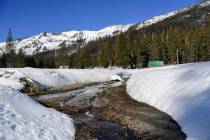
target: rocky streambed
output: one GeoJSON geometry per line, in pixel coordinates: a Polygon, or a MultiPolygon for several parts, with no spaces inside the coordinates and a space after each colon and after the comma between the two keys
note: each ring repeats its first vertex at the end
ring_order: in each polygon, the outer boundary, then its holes
{"type": "Polygon", "coordinates": [[[181,130],[180,126],[168,115],[146,104],[137,102],[129,97],[126,92],[125,83],[121,82],[113,82],[95,83],[83,84],[79,84],[52,89],[44,91],[41,93],[35,93],[32,97],[37,100],[41,103],[45,105],[56,109],[71,116],[74,120],[75,125],[76,129],[76,140],[90,140],[94,139],[103,140],[154,140],[182,140],[187,139],[185,135],[181,130]]]}

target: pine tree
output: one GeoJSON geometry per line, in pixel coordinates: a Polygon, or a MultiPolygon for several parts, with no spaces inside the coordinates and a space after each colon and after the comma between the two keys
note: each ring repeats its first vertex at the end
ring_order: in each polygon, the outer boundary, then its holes
{"type": "Polygon", "coordinates": [[[129,60],[128,50],[127,45],[126,39],[122,33],[117,37],[117,39],[115,41],[114,45],[115,63],[117,66],[121,66],[124,67],[128,66],[129,60]]]}
{"type": "Polygon", "coordinates": [[[137,46],[136,33],[136,29],[134,27],[130,27],[127,33],[127,44],[128,56],[128,60],[129,58],[128,62],[130,66],[130,68],[136,68],[137,66],[137,61],[136,50],[137,52],[136,47],[137,47],[136,44],[137,46]]]}
{"type": "Polygon", "coordinates": [[[110,48],[108,47],[110,47],[107,42],[106,43],[102,43],[101,50],[100,48],[99,55],[99,60],[100,66],[107,67],[109,66],[110,62],[110,55],[111,55],[109,50],[110,48]]]}
{"type": "Polygon", "coordinates": [[[11,29],[9,29],[8,34],[6,45],[6,54],[8,54],[7,61],[7,67],[12,68],[10,67],[14,67],[15,61],[15,53],[14,49],[13,38],[11,29]]]}
{"type": "Polygon", "coordinates": [[[69,64],[69,59],[70,61],[67,48],[65,44],[65,42],[64,42],[60,45],[60,49],[56,52],[58,53],[56,57],[55,55],[56,60],[53,61],[56,61],[55,64],[56,67],[63,66],[68,66],[69,64]]]}
{"type": "Polygon", "coordinates": [[[32,56],[27,56],[25,59],[25,63],[27,67],[35,67],[33,68],[37,67],[37,64],[34,57],[32,56]]]}
{"type": "Polygon", "coordinates": [[[4,53],[1,58],[0,61],[1,59],[0,63],[1,61],[1,67],[3,68],[7,67],[7,55],[8,54],[4,53]]]}
{"type": "Polygon", "coordinates": [[[19,49],[19,51],[16,58],[16,67],[20,67],[19,68],[27,66],[25,64],[25,52],[24,54],[23,49],[19,49]]]}

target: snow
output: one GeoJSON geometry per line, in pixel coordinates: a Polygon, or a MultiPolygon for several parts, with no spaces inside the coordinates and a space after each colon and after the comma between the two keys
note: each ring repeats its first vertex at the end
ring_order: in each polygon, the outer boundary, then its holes
{"type": "MultiPolygon", "coordinates": [[[[55,87],[69,84],[67,85],[78,83],[99,82],[103,82],[113,80],[124,81],[120,76],[126,76],[131,75],[130,70],[124,70],[120,68],[110,69],[112,70],[99,68],[91,69],[46,69],[24,68],[1,68],[0,71],[0,140],[14,140],[18,139],[23,140],[66,140],[70,140],[74,139],[75,131],[72,119],[68,116],[64,114],[58,112],[53,109],[47,108],[34,101],[26,95],[25,95],[18,91],[24,88],[24,83],[19,82],[21,78],[25,77],[29,80],[37,83],[44,87],[55,87]]],[[[121,82],[109,85],[102,85],[90,87],[86,87],[82,89],[66,93],[54,94],[50,96],[43,96],[43,98],[52,98],[55,96],[70,96],[76,94],[77,96],[79,91],[80,92],[79,96],[72,101],[67,102],[67,104],[78,104],[79,101],[83,101],[84,98],[88,99],[92,97],[106,89],[106,88],[118,86],[121,82]]]]}
{"type": "Polygon", "coordinates": [[[123,82],[116,82],[118,83],[110,84],[103,84],[97,85],[87,86],[81,89],[65,92],[63,93],[51,94],[39,96],[38,100],[39,99],[48,99],[52,98],[65,97],[73,96],[75,98],[71,100],[77,100],[77,95],[84,95],[81,97],[92,97],[99,93],[100,93],[106,89],[110,88],[111,87],[117,87],[123,84],[121,83],[123,82]]]}
{"type": "MultiPolygon", "coordinates": [[[[99,39],[99,38],[103,38],[107,36],[113,36],[118,34],[121,32],[125,32],[132,26],[136,24],[128,24],[126,25],[114,25],[106,27],[103,29],[96,31],[83,30],[81,31],[71,31],[55,33],[41,33],[25,39],[15,41],[14,44],[16,52],[18,52],[20,48],[21,49],[28,55],[32,55],[38,53],[40,53],[46,51],[50,51],[54,50],[59,49],[59,45],[65,41],[66,45],[71,45],[75,44],[80,45],[77,47],[84,47],[84,44],[88,43],[89,41],[93,41],[99,39]],[[84,40],[83,44],[81,44],[75,43],[79,40],[84,40]]],[[[195,4],[190,6],[189,6],[180,10],[174,11],[158,16],[153,17],[141,23],[137,24],[137,30],[151,25],[162,21],[170,17],[189,10],[190,9],[195,6],[195,4]]],[[[6,43],[4,42],[0,44],[0,54],[3,54],[6,50],[6,43]]],[[[210,1],[206,1],[199,4],[198,6],[203,7],[208,6],[210,5],[210,1]]],[[[73,52],[76,50],[74,49],[71,51],[73,52]]]]}
{"type": "MultiPolygon", "coordinates": [[[[87,42],[95,40],[108,36],[114,36],[116,32],[124,32],[128,30],[133,24],[129,24],[127,25],[116,25],[110,26],[100,30],[96,31],[85,31],[87,30],[79,31],[72,31],[57,33],[41,33],[31,37],[25,39],[19,40],[14,42],[14,46],[17,53],[18,52],[20,48],[28,55],[30,55],[38,53],[45,51],[51,51],[59,48],[59,45],[64,42],[69,45],[74,44],[78,40],[84,40],[84,43],[89,43],[87,42]]],[[[6,50],[6,43],[4,42],[5,43],[0,43],[0,54],[3,54],[6,50]]],[[[84,46],[79,46],[82,47],[84,46]]]]}
{"type": "Polygon", "coordinates": [[[24,75],[15,70],[11,70],[7,69],[8,70],[6,70],[1,71],[0,69],[0,86],[9,86],[17,90],[22,90],[24,87],[24,83],[22,83],[21,84],[20,79],[24,77],[24,75]]]}
{"type": "Polygon", "coordinates": [[[51,87],[57,87],[61,86],[74,84],[79,83],[100,82],[102,82],[116,80],[122,81],[121,77],[116,74],[113,72],[106,69],[37,69],[29,68],[25,68],[23,69],[19,69],[19,71],[33,81],[38,83],[44,87],[48,88],[51,87]]]}
{"type": "Polygon", "coordinates": [[[20,78],[25,77],[29,80],[33,82],[38,84],[44,88],[58,87],[61,86],[74,84],[79,83],[101,82],[112,81],[114,80],[123,81],[122,77],[123,78],[127,78],[132,74],[132,70],[125,70],[120,68],[110,69],[112,70],[100,68],[90,69],[46,69],[26,68],[10,68],[12,69],[5,68],[1,68],[0,71],[0,85],[9,86],[17,90],[20,90],[24,88],[24,83],[20,83],[20,78]]]}
{"type": "Polygon", "coordinates": [[[139,72],[133,74],[127,83],[127,91],[130,96],[137,101],[146,103],[159,109],[169,114],[181,125],[182,129],[186,134],[188,140],[210,140],[210,77],[210,62],[204,62],[202,63],[188,64],[149,69],[143,70],[139,70],[139,72]]]}
{"type": "Polygon", "coordinates": [[[210,1],[208,0],[207,1],[201,2],[200,5],[201,6],[203,7],[208,6],[210,5],[210,1]]]}
{"type": "Polygon", "coordinates": [[[3,140],[74,140],[75,131],[72,119],[66,115],[58,112],[53,109],[47,108],[37,103],[25,95],[11,88],[3,86],[0,86],[0,139],[3,140]]]}
{"type": "MultiPolygon", "coordinates": [[[[154,24],[162,21],[168,18],[176,15],[183,12],[187,11],[193,7],[197,5],[194,4],[192,5],[191,5],[182,9],[175,11],[170,12],[162,15],[156,16],[153,17],[147,20],[142,23],[139,23],[137,27],[138,30],[142,28],[147,27],[154,24]]],[[[208,6],[210,5],[210,1],[209,0],[205,2],[201,2],[198,6],[203,7],[208,6]]]]}
{"type": "Polygon", "coordinates": [[[94,98],[99,94],[108,89],[113,87],[117,87],[123,84],[121,83],[123,82],[115,82],[117,83],[112,83],[106,84],[108,83],[102,83],[94,85],[84,86],[86,87],[75,90],[62,93],[50,94],[46,95],[42,95],[38,97],[38,100],[42,101],[43,100],[50,99],[54,99],[58,98],[60,99],[64,98],[66,99],[59,102],[59,103],[61,107],[64,106],[70,106],[79,107],[80,109],[84,109],[89,107],[93,102],[93,98],[94,98]]]}
{"type": "Polygon", "coordinates": [[[140,29],[151,25],[162,21],[165,19],[170,17],[176,15],[178,11],[174,11],[176,12],[170,12],[166,14],[158,16],[153,17],[148,20],[144,21],[144,22],[139,24],[137,28],[138,29],[140,29]]]}

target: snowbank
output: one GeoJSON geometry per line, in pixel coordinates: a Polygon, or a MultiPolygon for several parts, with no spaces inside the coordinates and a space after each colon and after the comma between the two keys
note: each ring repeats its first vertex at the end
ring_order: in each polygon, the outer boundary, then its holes
{"type": "Polygon", "coordinates": [[[114,80],[118,80],[122,81],[122,78],[113,71],[106,69],[39,69],[29,68],[25,68],[23,69],[18,69],[19,72],[26,76],[33,81],[34,81],[45,87],[56,87],[60,86],[73,84],[78,83],[97,82],[102,82],[114,80]]]}
{"type": "Polygon", "coordinates": [[[100,82],[104,82],[108,81],[115,80],[123,81],[123,78],[127,78],[131,76],[135,71],[136,70],[126,70],[121,68],[105,69],[100,68],[90,69],[45,69],[25,68],[19,68],[15,69],[1,68],[0,71],[0,85],[8,86],[18,90],[20,90],[24,88],[24,83],[21,83],[20,80],[21,78],[25,77],[30,81],[37,83],[45,88],[56,87],[73,84],[79,83],[100,82]]]}
{"type": "Polygon", "coordinates": [[[0,85],[4,86],[8,86],[13,88],[17,90],[22,90],[24,87],[24,83],[22,83],[21,84],[20,79],[24,77],[24,75],[15,70],[6,69],[2,70],[1,68],[0,73],[0,85]]]}
{"type": "Polygon", "coordinates": [[[140,102],[143,102],[155,107],[167,113],[173,117],[181,126],[183,130],[187,135],[188,140],[210,140],[210,62],[202,62],[204,63],[199,63],[182,65],[172,66],[154,69],[142,70],[132,76],[127,83],[127,90],[129,95],[134,99],[140,102]]]}
{"type": "Polygon", "coordinates": [[[0,86],[0,139],[3,140],[73,140],[75,132],[73,125],[72,119],[67,116],[52,109],[47,108],[37,103],[28,97],[15,90],[8,87],[0,86]]]}

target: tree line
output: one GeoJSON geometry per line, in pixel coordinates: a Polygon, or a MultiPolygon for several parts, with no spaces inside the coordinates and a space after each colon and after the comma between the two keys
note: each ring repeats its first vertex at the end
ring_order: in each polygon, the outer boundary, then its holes
{"type": "Polygon", "coordinates": [[[84,48],[80,48],[77,52],[73,54],[72,61],[72,67],[82,68],[87,67],[93,67],[98,66],[105,67],[114,66],[112,65],[120,66],[126,68],[139,68],[146,67],[149,61],[153,61],[157,60],[162,61],[167,65],[188,63],[206,61],[210,61],[210,21],[206,25],[188,26],[172,26],[160,29],[154,29],[151,31],[144,31],[138,30],[137,31],[135,27],[131,27],[126,33],[122,33],[116,37],[110,37],[97,41],[91,42],[84,48]]]}
{"type": "Polygon", "coordinates": [[[33,56],[29,56],[25,55],[25,52],[20,48],[17,53],[14,47],[14,42],[11,29],[9,29],[8,34],[8,36],[6,42],[6,48],[5,52],[1,55],[0,60],[0,66],[4,68],[12,68],[19,67],[17,68],[28,67],[38,67],[38,66],[33,56]]]}

